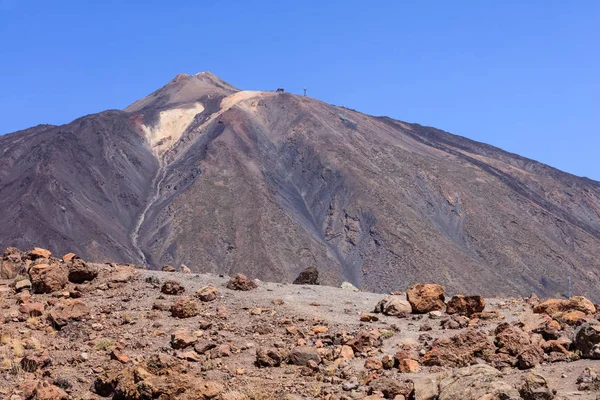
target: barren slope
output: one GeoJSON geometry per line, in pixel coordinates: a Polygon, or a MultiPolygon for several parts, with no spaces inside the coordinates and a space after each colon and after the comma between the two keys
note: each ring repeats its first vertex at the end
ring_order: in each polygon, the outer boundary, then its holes
{"type": "Polygon", "coordinates": [[[185,264],[195,271],[225,273],[241,271],[264,280],[289,282],[306,266],[315,265],[322,271],[322,283],[337,284],[345,280],[375,292],[403,288],[421,280],[444,283],[451,292],[476,292],[488,295],[540,294],[564,295],[568,276],[572,276],[575,292],[599,299],[600,184],[476,142],[434,129],[384,118],[376,118],[296,95],[238,90],[206,72],[192,76],[181,75],[161,89],[120,112],[114,111],[86,117],[63,127],[44,127],[0,137],[0,152],[10,156],[0,160],[1,221],[15,228],[0,233],[0,246],[40,244],[62,253],[72,249],[89,258],[100,259],[106,257],[158,267],[165,263],[185,264]]]}

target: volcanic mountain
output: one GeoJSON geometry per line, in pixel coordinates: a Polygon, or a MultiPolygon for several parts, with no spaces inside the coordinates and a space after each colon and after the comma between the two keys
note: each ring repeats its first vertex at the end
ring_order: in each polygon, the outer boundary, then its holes
{"type": "Polygon", "coordinates": [[[323,284],[338,284],[344,280],[371,291],[401,290],[420,281],[446,284],[448,291],[489,295],[566,294],[568,277],[572,277],[573,293],[600,299],[600,182],[577,177],[511,153],[432,128],[381,117],[373,117],[306,97],[285,93],[239,90],[208,72],[195,75],[180,75],[162,88],[124,109],[89,115],[62,126],[42,125],[0,137],[0,246],[45,247],[58,254],[72,252],[95,261],[112,260],[158,267],[164,264],[184,264],[194,271],[230,274],[238,271],[263,280],[289,282],[305,267],[317,266],[323,284]]]}

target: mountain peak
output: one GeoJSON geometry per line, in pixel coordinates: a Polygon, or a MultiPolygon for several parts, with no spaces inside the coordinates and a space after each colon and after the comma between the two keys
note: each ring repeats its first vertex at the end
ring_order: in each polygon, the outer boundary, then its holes
{"type": "Polygon", "coordinates": [[[238,89],[210,72],[206,71],[191,75],[183,73],[179,74],[163,87],[142,99],[137,101],[126,108],[125,111],[130,112],[137,112],[143,109],[154,108],[162,108],[170,105],[192,103],[205,96],[227,96],[238,91],[238,89]]]}

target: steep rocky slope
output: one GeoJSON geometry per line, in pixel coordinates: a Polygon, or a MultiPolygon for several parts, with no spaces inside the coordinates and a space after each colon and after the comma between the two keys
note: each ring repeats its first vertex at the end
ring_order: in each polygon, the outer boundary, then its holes
{"type": "Polygon", "coordinates": [[[192,76],[180,75],[164,87],[122,111],[110,111],[85,117],[61,127],[42,126],[0,137],[0,220],[5,227],[0,234],[0,247],[42,245],[58,252],[74,251],[93,260],[111,259],[159,267],[163,264],[184,264],[195,271],[231,274],[238,271],[269,281],[291,282],[300,270],[312,265],[318,266],[325,285],[349,281],[360,287],[376,291],[405,288],[418,281],[442,282],[452,292],[474,292],[490,295],[538,294],[565,295],[568,275],[572,277],[574,292],[599,300],[600,184],[446,132],[332,106],[311,98],[284,93],[241,91],[207,72],[192,76]]]}

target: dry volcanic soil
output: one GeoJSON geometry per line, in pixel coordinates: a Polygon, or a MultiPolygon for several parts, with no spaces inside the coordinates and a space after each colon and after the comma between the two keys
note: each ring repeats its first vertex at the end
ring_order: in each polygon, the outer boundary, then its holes
{"type": "Polygon", "coordinates": [[[448,297],[443,286],[433,283],[415,284],[405,292],[382,294],[363,292],[346,282],[341,288],[318,285],[319,271],[315,268],[302,272],[294,284],[268,283],[237,274],[232,277],[193,273],[187,268],[164,267],[162,271],[152,271],[124,264],[87,262],[71,253],[56,259],[48,250],[37,248],[27,252],[9,247],[1,257],[0,269],[5,279],[0,281],[0,398],[13,400],[88,399],[140,400],[144,399],[287,400],[302,399],[533,400],[570,399],[593,400],[600,397],[600,314],[596,305],[581,295],[569,299],[509,298],[484,298],[473,293],[448,297]]]}

